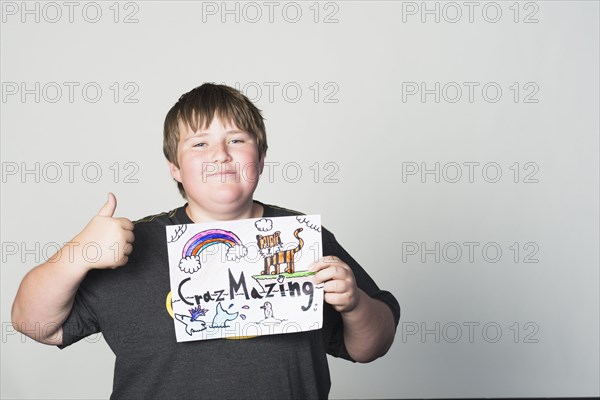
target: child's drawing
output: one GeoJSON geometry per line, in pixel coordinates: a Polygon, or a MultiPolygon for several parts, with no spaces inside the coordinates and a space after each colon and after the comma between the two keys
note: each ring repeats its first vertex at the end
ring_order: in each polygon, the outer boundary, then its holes
{"type": "Polygon", "coordinates": [[[206,329],[206,325],[204,321],[199,320],[195,320],[188,316],[179,314],[175,314],[175,319],[184,324],[186,333],[191,336],[195,333],[200,332],[206,329]]]}
{"type": "Polygon", "coordinates": [[[230,337],[243,337],[287,333],[319,329],[322,323],[323,286],[314,286],[308,266],[321,255],[320,217],[314,216],[302,221],[291,216],[195,224],[166,226],[166,234],[171,282],[171,303],[177,341],[203,340],[230,337]],[[256,234],[257,230],[261,232],[274,231],[271,235],[256,234]],[[301,224],[312,229],[302,228],[301,224]]]}
{"type": "Polygon", "coordinates": [[[208,309],[204,309],[199,305],[195,307],[190,309],[189,310],[189,311],[191,315],[191,319],[195,321],[196,320],[200,317],[203,316],[205,316],[208,311],[208,309]]]}
{"type": "Polygon", "coordinates": [[[213,229],[200,232],[188,240],[182,251],[182,256],[179,265],[181,271],[191,274],[197,271],[201,268],[200,255],[204,250],[211,246],[219,244],[223,244],[228,247],[227,256],[227,260],[237,260],[246,255],[247,250],[242,244],[239,238],[232,232],[219,229],[213,229]]]}
{"type": "Polygon", "coordinates": [[[317,222],[312,222],[310,216],[302,215],[300,215],[295,218],[297,219],[299,223],[304,224],[308,227],[317,231],[317,232],[321,232],[321,230],[320,217],[317,222]]]}
{"type": "Polygon", "coordinates": [[[180,225],[175,228],[168,240],[169,244],[170,243],[177,241],[185,232],[187,228],[187,225],[183,224],[185,225],[180,225]]]}
{"type": "Polygon", "coordinates": [[[272,220],[263,218],[261,218],[255,222],[255,225],[258,231],[266,232],[272,229],[273,224],[272,220]]]}
{"type": "Polygon", "coordinates": [[[212,322],[212,328],[221,328],[228,327],[227,322],[235,320],[239,314],[238,312],[230,313],[222,308],[222,304],[220,301],[217,305],[216,314],[212,322]]]}
{"type": "Polygon", "coordinates": [[[264,310],[264,319],[258,322],[259,324],[268,325],[278,325],[285,320],[278,319],[275,317],[272,304],[271,303],[267,301],[260,308],[264,310]]]}
{"type": "Polygon", "coordinates": [[[283,263],[287,265],[285,272],[291,274],[295,273],[294,262],[295,255],[302,249],[304,242],[299,236],[299,234],[304,228],[299,228],[294,231],[294,235],[298,240],[298,244],[294,249],[284,250],[282,244],[279,230],[272,235],[268,236],[256,235],[259,250],[261,255],[264,259],[264,270],[261,274],[266,275],[270,274],[277,275],[280,273],[280,267],[283,263]],[[275,267],[271,273],[271,267],[275,267]]]}
{"type": "Polygon", "coordinates": [[[264,310],[265,319],[271,318],[273,317],[273,313],[272,304],[269,302],[265,302],[263,306],[259,307],[264,310]]]}

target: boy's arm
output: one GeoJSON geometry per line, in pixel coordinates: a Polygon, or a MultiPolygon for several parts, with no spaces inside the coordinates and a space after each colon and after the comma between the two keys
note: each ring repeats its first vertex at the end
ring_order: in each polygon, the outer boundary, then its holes
{"type": "Polygon", "coordinates": [[[86,266],[78,261],[69,262],[66,246],[52,257],[60,260],[56,262],[49,261],[34,268],[24,277],[13,303],[11,316],[13,327],[17,330],[39,342],[51,345],[62,345],[62,325],[68,316],[72,308],[75,295],[80,284],[87,272],[86,266]],[[65,257],[67,261],[63,261],[65,257]]]}
{"type": "Polygon", "coordinates": [[[125,218],[112,218],[116,205],[116,198],[110,192],[108,200],[100,211],[76,237],[62,248],[46,262],[34,268],[24,277],[13,303],[11,317],[15,329],[39,342],[52,345],[62,345],[62,326],[72,309],[75,296],[80,285],[89,270],[99,268],[115,268],[126,264],[133,247],[133,223],[125,218]],[[81,253],[82,246],[89,243],[95,243],[102,253],[96,263],[87,263],[81,253]]]}
{"type": "Polygon", "coordinates": [[[349,355],[356,361],[366,363],[374,360],[384,355],[392,345],[395,334],[395,322],[391,309],[382,301],[372,298],[363,291],[357,287],[354,275],[350,267],[338,257],[332,256],[326,256],[314,263],[308,270],[315,272],[315,284],[324,284],[324,300],[331,305],[341,314],[344,327],[344,342],[349,355]]]}
{"type": "Polygon", "coordinates": [[[359,300],[355,308],[350,311],[341,313],[344,326],[344,341],[348,352],[355,361],[362,362],[370,362],[386,354],[393,342],[395,334],[395,325],[393,315],[391,309],[384,302],[372,298],[360,289],[357,290],[359,300]]]}

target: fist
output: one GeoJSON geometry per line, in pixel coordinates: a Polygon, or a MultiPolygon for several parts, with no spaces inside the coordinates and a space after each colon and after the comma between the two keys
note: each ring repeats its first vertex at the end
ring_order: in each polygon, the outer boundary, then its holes
{"type": "Polygon", "coordinates": [[[314,281],[315,285],[324,284],[324,301],[333,306],[335,310],[341,313],[347,313],[355,309],[359,300],[359,294],[354,275],[350,267],[344,262],[336,256],[326,256],[316,261],[309,267],[309,271],[315,272],[314,281]]]}
{"type": "Polygon", "coordinates": [[[97,214],[90,221],[82,231],[72,240],[81,249],[93,247],[99,252],[92,257],[83,257],[83,262],[88,269],[99,269],[116,268],[126,264],[133,249],[134,236],[133,232],[134,226],[132,222],[126,218],[117,218],[113,217],[117,204],[115,195],[109,192],[107,201],[97,214]]]}

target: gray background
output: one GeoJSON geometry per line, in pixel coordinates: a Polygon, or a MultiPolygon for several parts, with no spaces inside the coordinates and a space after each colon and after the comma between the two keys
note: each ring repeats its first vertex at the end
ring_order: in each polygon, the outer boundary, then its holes
{"type": "Polygon", "coordinates": [[[471,19],[464,3],[427,2],[358,1],[275,3],[271,22],[266,4],[226,3],[233,13],[222,15],[222,2],[152,2],[78,2],[69,21],[69,9],[61,3],[27,2],[32,14],[23,14],[21,2],[2,2],[1,54],[2,259],[1,278],[2,362],[1,395],[6,398],[106,398],[111,392],[113,356],[100,335],[61,351],[15,334],[10,325],[10,307],[23,274],[52,253],[52,244],[69,241],[101,207],[109,190],[118,195],[117,215],[135,219],[182,205],[162,155],[162,122],[167,111],[181,94],[206,81],[238,85],[264,110],[269,137],[271,172],[264,173],[255,199],[321,215],[323,222],[381,286],[395,293],[403,311],[394,346],[385,358],[364,366],[331,359],[332,398],[504,396],[599,396],[598,215],[599,4],[595,1],[476,2],[471,19]],[[423,82],[427,90],[440,83],[438,103],[433,92],[423,98],[406,93],[423,82]],[[401,175],[412,166],[434,169],[439,162],[439,183],[432,174],[401,175]],[[439,23],[434,14],[422,14],[423,7],[439,11],[439,23]],[[94,87],[101,87],[102,95],[94,102],[94,87]],[[467,165],[478,163],[470,180],[467,165]],[[21,97],[22,82],[31,93],[21,97]],[[454,180],[458,164],[463,174],[454,180]],[[471,100],[467,84],[475,89],[471,100]],[[503,94],[494,100],[498,86],[503,94]]]}

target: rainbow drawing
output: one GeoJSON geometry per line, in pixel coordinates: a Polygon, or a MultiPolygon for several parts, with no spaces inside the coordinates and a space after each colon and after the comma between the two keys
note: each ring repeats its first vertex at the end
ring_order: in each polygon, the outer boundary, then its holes
{"type": "Polygon", "coordinates": [[[232,232],[219,229],[212,229],[198,233],[188,240],[183,249],[182,254],[182,258],[199,255],[205,248],[218,244],[224,244],[229,248],[235,245],[241,245],[240,239],[232,232]]]}

